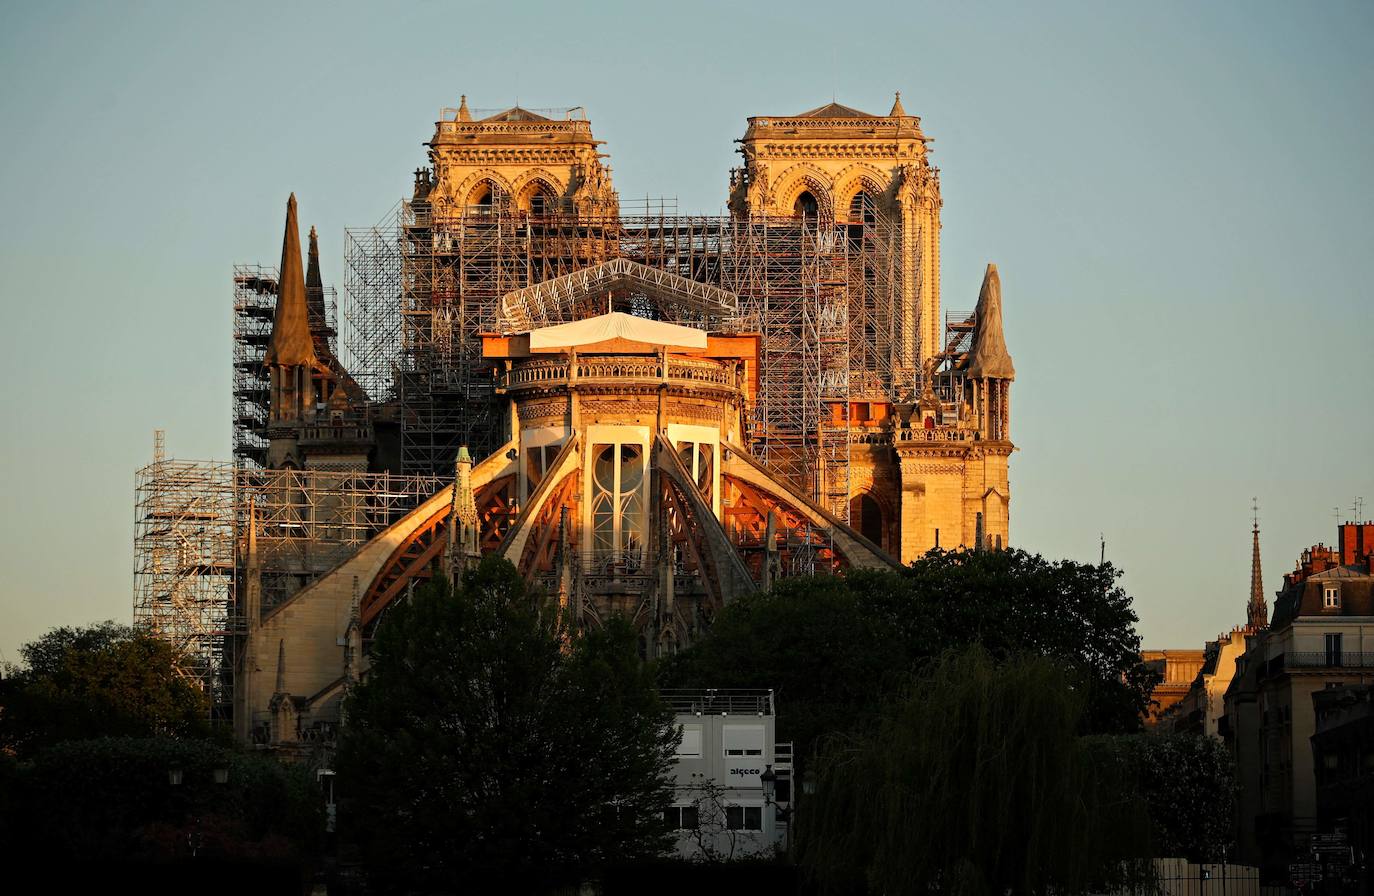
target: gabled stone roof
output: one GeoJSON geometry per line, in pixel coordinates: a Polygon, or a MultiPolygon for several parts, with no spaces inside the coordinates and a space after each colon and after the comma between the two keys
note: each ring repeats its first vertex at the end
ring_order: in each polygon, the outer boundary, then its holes
{"type": "Polygon", "coordinates": [[[491,116],[481,119],[482,122],[546,122],[552,120],[546,117],[517,106],[491,116]]]}
{"type": "Polygon", "coordinates": [[[824,119],[832,118],[851,119],[880,117],[834,102],[822,106],[799,114],[792,117],[799,118],[824,119]]]}

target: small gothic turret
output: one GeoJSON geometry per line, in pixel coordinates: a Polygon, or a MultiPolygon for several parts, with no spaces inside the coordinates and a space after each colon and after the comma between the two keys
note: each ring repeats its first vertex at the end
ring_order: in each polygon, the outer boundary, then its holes
{"type": "Polygon", "coordinates": [[[1000,282],[996,264],[988,264],[975,312],[975,325],[973,337],[973,345],[968,368],[968,376],[972,378],[987,378],[1009,380],[1015,380],[1014,366],[1006,347],[1003,331],[1000,282]]]}
{"type": "Polygon", "coordinates": [[[326,457],[333,466],[342,463],[364,470],[371,450],[372,430],[365,417],[367,397],[333,354],[324,306],[324,289],[320,272],[318,239],[313,227],[310,234],[310,262],[308,275],[303,266],[295,194],[289,198],[273,326],[263,362],[270,372],[267,467],[310,466],[310,456],[326,457]]]}
{"type": "Polygon", "coordinates": [[[324,290],[320,268],[318,240],[316,229],[312,226],[309,233],[306,278],[305,284],[308,310],[308,319],[312,335],[312,340],[317,356],[324,357],[330,353],[328,339],[332,334],[328,327],[324,298],[324,290]]]}
{"type": "Polygon", "coordinates": [[[1014,367],[1004,341],[1002,322],[1000,280],[995,264],[988,264],[974,316],[973,344],[965,374],[973,385],[979,428],[986,439],[1004,441],[1009,439],[1009,384],[1015,377],[1014,367]]]}
{"type": "Polygon", "coordinates": [[[312,334],[297,220],[297,203],[293,192],[289,199],[278,284],[278,295],[271,336],[263,362],[270,369],[271,383],[269,426],[301,420],[312,411],[318,399],[315,393],[315,373],[326,369],[317,354],[312,334]]]}
{"type": "Polygon", "coordinates": [[[900,90],[895,93],[894,103],[887,117],[906,117],[907,114],[902,106],[900,98],[900,90]]]}
{"type": "Polygon", "coordinates": [[[319,360],[314,350],[309,318],[306,284],[303,268],[297,218],[296,198],[293,192],[288,200],[287,215],[279,277],[278,297],[271,338],[266,351],[264,363],[272,367],[319,366],[319,360]]]}

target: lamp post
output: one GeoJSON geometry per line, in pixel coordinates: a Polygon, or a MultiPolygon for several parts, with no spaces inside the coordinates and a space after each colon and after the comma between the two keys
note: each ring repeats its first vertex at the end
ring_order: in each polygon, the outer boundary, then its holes
{"type": "Polygon", "coordinates": [[[766,764],[764,772],[760,775],[760,779],[765,805],[774,807],[776,812],[776,820],[781,821],[788,826],[784,841],[784,852],[788,847],[788,840],[790,840],[790,822],[793,810],[790,805],[785,806],[775,801],[778,776],[773,770],[771,764],[766,764]]]}

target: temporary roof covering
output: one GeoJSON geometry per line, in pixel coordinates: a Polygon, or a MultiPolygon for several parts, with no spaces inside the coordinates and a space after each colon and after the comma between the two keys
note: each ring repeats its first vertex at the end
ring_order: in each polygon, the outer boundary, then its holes
{"type": "Polygon", "coordinates": [[[618,290],[647,296],[659,310],[661,317],[700,322],[727,321],[740,314],[740,302],[737,296],[718,287],[688,279],[664,270],[647,266],[623,257],[619,257],[510,292],[502,298],[496,328],[502,334],[529,332],[539,327],[584,317],[587,308],[607,308],[606,296],[618,290]]]}
{"type": "Polygon", "coordinates": [[[634,316],[620,312],[613,312],[599,316],[533,330],[529,334],[529,347],[531,352],[549,352],[611,342],[623,350],[634,350],[630,343],[646,346],[698,349],[706,349],[708,336],[704,330],[634,316]]]}

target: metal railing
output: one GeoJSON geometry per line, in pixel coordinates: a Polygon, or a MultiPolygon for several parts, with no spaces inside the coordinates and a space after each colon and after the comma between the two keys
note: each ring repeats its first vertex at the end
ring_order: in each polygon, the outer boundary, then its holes
{"type": "Polygon", "coordinates": [[[774,710],[772,689],[721,689],[689,690],[667,689],[660,692],[663,699],[677,714],[718,715],[773,715],[774,710]]]}
{"type": "Polygon", "coordinates": [[[1289,652],[1283,654],[1283,666],[1290,669],[1338,668],[1365,669],[1374,669],[1374,652],[1356,652],[1340,650],[1341,651],[1323,651],[1289,652]]]}

